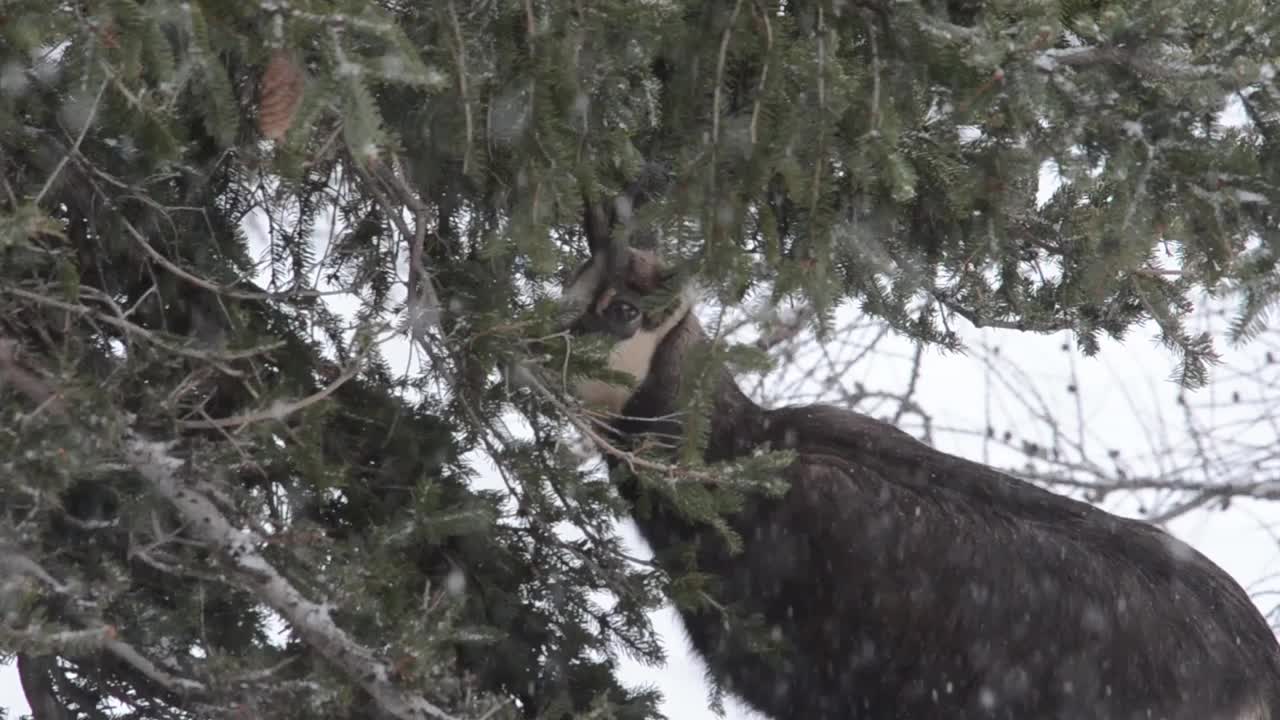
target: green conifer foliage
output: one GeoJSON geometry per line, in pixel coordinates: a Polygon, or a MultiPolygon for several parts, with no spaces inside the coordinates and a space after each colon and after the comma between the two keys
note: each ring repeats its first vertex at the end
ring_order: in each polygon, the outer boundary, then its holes
{"type": "MultiPolygon", "coordinates": [[[[657,189],[636,226],[728,306],[755,292],[802,302],[821,331],[838,305],[851,302],[903,333],[955,348],[954,322],[1041,332],[1072,328],[1086,352],[1145,323],[1177,356],[1181,382],[1202,385],[1214,358],[1212,342],[1185,329],[1193,291],[1239,293],[1238,338],[1258,332],[1278,296],[1275,207],[1280,191],[1275,47],[1280,47],[1280,17],[1263,2],[946,0],[434,0],[430,2],[159,0],[76,3],[11,0],[0,8],[0,653],[17,657],[37,718],[657,717],[657,692],[619,681],[617,657],[663,658],[646,614],[668,597],[703,603],[714,579],[637,562],[625,553],[613,522],[626,512],[611,485],[565,448],[566,412],[558,388],[519,386],[508,372],[531,338],[552,335],[556,284],[583,255],[583,196],[599,202],[649,172],[657,189]],[[420,362],[407,374],[382,354],[382,341],[409,338],[420,362]],[[485,462],[496,466],[503,490],[480,490],[474,480],[485,462]],[[1065,182],[1040,206],[1038,177],[1050,171],[1065,182]]],[[[685,511],[714,524],[749,488],[673,482],[721,474],[688,451],[681,470],[641,471],[641,482],[666,483],[685,511]]],[[[562,379],[602,371],[598,348],[551,348],[562,379]]],[[[769,362],[746,347],[718,347],[711,358],[741,368],[769,362]]],[[[690,391],[689,448],[705,434],[706,397],[690,391]]],[[[783,458],[766,455],[732,469],[734,477],[764,480],[783,458]]]]}

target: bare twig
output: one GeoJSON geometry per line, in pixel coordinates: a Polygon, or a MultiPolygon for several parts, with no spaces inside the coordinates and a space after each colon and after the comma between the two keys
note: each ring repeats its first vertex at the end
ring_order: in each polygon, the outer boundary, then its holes
{"type": "Polygon", "coordinates": [[[33,200],[33,204],[39,204],[51,188],[69,160],[81,145],[93,123],[101,100],[109,83],[104,80],[83,119],[83,123],[71,149],[61,157],[44,184],[33,200]]]}
{"type": "MultiPolygon", "coordinates": [[[[400,202],[412,212],[414,219],[413,228],[409,227],[389,199],[375,188],[375,196],[383,208],[384,214],[391,218],[409,245],[409,274],[407,292],[407,312],[411,335],[421,346],[426,344],[428,330],[440,330],[442,305],[425,264],[424,247],[430,213],[428,207],[413,190],[399,172],[389,165],[377,163],[370,167],[382,186],[390,190],[400,202]]],[[[367,178],[371,183],[375,178],[371,176],[367,178]]]]}
{"type": "Polygon", "coordinates": [[[228,417],[215,419],[179,421],[178,426],[183,429],[231,428],[268,420],[282,420],[292,414],[305,409],[326,399],[359,373],[364,355],[360,354],[337,378],[320,390],[299,400],[275,402],[268,407],[228,417]]]}
{"type": "Polygon", "coordinates": [[[450,0],[448,4],[448,9],[456,46],[455,55],[458,72],[458,83],[460,99],[463,109],[466,138],[462,171],[464,175],[470,172],[470,161],[473,144],[474,132],[474,125],[473,114],[469,97],[467,74],[467,62],[464,39],[454,1],[450,0]]]}
{"type": "Polygon", "coordinates": [[[911,371],[907,387],[899,401],[898,408],[891,421],[896,426],[901,420],[903,415],[909,407],[915,405],[913,398],[921,373],[924,346],[924,342],[917,342],[915,351],[912,361],[911,371]]]}
{"type": "Polygon", "coordinates": [[[779,321],[771,326],[767,332],[755,341],[755,345],[759,350],[768,351],[794,338],[801,333],[816,314],[812,305],[806,304],[799,308],[788,317],[779,321]]]}
{"type": "Polygon", "coordinates": [[[368,168],[356,168],[385,215],[389,218],[409,245],[409,274],[406,292],[406,311],[409,333],[415,344],[432,363],[451,391],[456,391],[457,380],[436,348],[431,331],[439,333],[446,347],[443,354],[449,354],[442,327],[443,307],[425,263],[424,245],[430,214],[429,209],[395,168],[382,163],[370,163],[368,168]],[[412,212],[414,219],[413,228],[405,222],[402,211],[388,195],[387,191],[400,203],[412,212]]]}

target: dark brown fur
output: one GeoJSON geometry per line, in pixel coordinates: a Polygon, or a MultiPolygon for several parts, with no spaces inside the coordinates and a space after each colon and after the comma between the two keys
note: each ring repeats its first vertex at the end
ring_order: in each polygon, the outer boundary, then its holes
{"type": "MultiPolygon", "coordinates": [[[[732,556],[712,528],[691,523],[632,481],[621,490],[636,506],[635,520],[661,562],[678,571],[677,548],[695,542],[697,568],[720,577],[717,602],[762,616],[789,648],[775,662],[749,651],[718,610],[680,611],[694,647],[729,690],[771,718],[805,720],[997,720],[1280,720],[1280,649],[1268,624],[1236,582],[1207,558],[1160,530],[1057,495],[979,464],[939,452],[887,424],[847,410],[821,405],[765,410],[746,398],[727,371],[720,371],[707,461],[743,456],[764,445],[794,449],[799,457],[784,473],[790,488],[781,499],[756,498],[729,520],[746,542],[743,552],[732,556]]],[[[633,443],[646,433],[679,433],[671,416],[687,349],[707,340],[692,312],[662,340],[650,370],[613,425],[619,443],[633,443]]]]}

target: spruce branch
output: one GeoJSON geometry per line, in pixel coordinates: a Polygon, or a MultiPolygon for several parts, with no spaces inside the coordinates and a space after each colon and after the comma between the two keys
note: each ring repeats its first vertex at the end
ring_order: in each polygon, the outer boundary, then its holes
{"type": "MultiPolygon", "coordinates": [[[[154,248],[144,235],[127,218],[122,215],[118,218],[127,233],[150,259],[175,276],[192,285],[230,299],[261,301],[288,299],[314,298],[337,294],[337,290],[329,292],[299,288],[278,292],[251,291],[216,283],[189,272],[154,248]]],[[[109,200],[108,196],[99,189],[98,194],[103,201],[109,200]]]]}
{"type": "Polygon", "coordinates": [[[1048,320],[1030,321],[1026,319],[1012,320],[1005,320],[984,316],[954,300],[944,290],[934,290],[933,295],[936,300],[947,309],[968,321],[976,328],[998,328],[1045,333],[1055,332],[1076,327],[1069,319],[1063,318],[1048,320]]]}
{"type": "Polygon", "coordinates": [[[1195,65],[1180,60],[1168,61],[1152,53],[1144,47],[1089,46],[1062,48],[1051,48],[1044,50],[1036,61],[1036,66],[1046,72],[1053,72],[1058,66],[1078,68],[1101,65],[1115,65],[1129,68],[1138,74],[1157,81],[1179,79],[1201,79],[1213,76],[1217,70],[1211,66],[1195,65]]]}
{"type": "MultiPolygon", "coordinates": [[[[85,654],[88,649],[104,650],[134,669],[148,679],[178,696],[189,697],[206,695],[210,690],[204,683],[177,675],[162,668],[120,638],[117,628],[113,625],[73,615],[76,624],[84,627],[50,632],[42,629],[24,630],[2,629],[0,633],[6,637],[8,644],[15,644],[21,653],[54,654],[72,656],[85,654]]],[[[56,594],[66,598],[74,604],[80,604],[69,585],[56,579],[33,559],[15,548],[7,547],[3,551],[7,568],[36,578],[56,594]]],[[[8,377],[15,371],[8,363],[0,362],[0,375],[8,377]]]]}
{"type": "Polygon", "coordinates": [[[179,479],[185,463],[173,455],[168,444],[147,439],[130,430],[123,439],[123,452],[126,459],[160,496],[165,498],[187,522],[192,534],[205,542],[227,562],[230,581],[240,589],[256,597],[284,617],[305,642],[365,690],[383,711],[400,720],[419,720],[426,718],[453,720],[453,716],[422,697],[404,691],[394,685],[391,665],[380,660],[372,650],[360,644],[337,625],[331,616],[332,604],[311,601],[287,579],[260,552],[266,541],[255,532],[239,528],[203,493],[195,490],[179,479]]]}
{"type": "Polygon", "coordinates": [[[36,304],[64,311],[74,316],[84,317],[120,329],[130,336],[147,342],[176,355],[209,363],[230,377],[243,377],[244,373],[226,364],[232,361],[248,359],[282,347],[284,342],[275,342],[247,349],[222,351],[198,349],[177,344],[165,338],[161,334],[114,315],[110,315],[81,304],[71,303],[38,293],[11,286],[0,286],[0,294],[6,294],[26,300],[36,304]]]}
{"type": "MultiPolygon", "coordinates": [[[[206,493],[179,479],[187,463],[171,454],[172,443],[153,441],[130,429],[121,438],[123,458],[161,497],[165,498],[186,522],[189,533],[209,546],[226,562],[232,584],[277,611],[309,645],[368,692],[383,711],[401,720],[454,720],[452,716],[424,698],[404,692],[393,684],[391,667],[341,629],[331,617],[332,604],[308,600],[259,550],[267,543],[257,532],[237,527],[206,493]]],[[[49,384],[16,363],[13,340],[0,337],[0,376],[12,382],[34,401],[43,402],[59,395],[49,384]]],[[[170,689],[187,693],[204,690],[204,684],[177,677],[159,668],[122,641],[111,639],[103,647],[149,678],[170,689]]],[[[58,408],[67,413],[65,403],[58,408]]]]}
{"type": "MultiPolygon", "coordinates": [[[[169,666],[169,647],[203,647],[204,609],[165,606],[166,583],[197,583],[245,615],[262,608],[153,493],[140,516],[106,507],[81,515],[82,488],[126,501],[150,487],[112,451],[119,436],[61,455],[57,412],[81,412],[79,398],[148,408],[196,407],[178,420],[203,424],[210,475],[245,481],[247,492],[228,503],[211,484],[180,477],[232,522],[273,544],[261,553],[310,597],[325,596],[376,628],[397,624],[370,606],[415,613],[425,556],[387,557],[359,540],[389,515],[417,550],[410,513],[442,511],[488,480],[506,482],[522,512],[503,519],[461,556],[495,604],[462,603],[463,623],[513,615],[525,629],[552,622],[557,633],[512,632],[529,651],[464,661],[458,688],[518,698],[501,716],[546,712],[563,682],[574,688],[567,714],[586,716],[621,697],[640,701],[618,716],[653,718],[656,709],[643,693],[617,692],[618,670],[577,662],[618,628],[596,623],[583,587],[628,588],[607,526],[627,508],[607,486],[581,481],[584,443],[627,471],[624,455],[670,463],[684,436],[657,429],[629,445],[609,432],[618,415],[582,406],[566,395],[572,365],[533,368],[544,387],[510,396],[534,438],[517,429],[492,382],[516,335],[503,314],[542,301],[553,257],[579,239],[567,227],[576,182],[597,188],[657,157],[671,175],[703,174],[702,188],[662,189],[669,212],[635,214],[634,222],[663,227],[663,251],[694,259],[727,306],[749,297],[810,298],[743,321],[756,348],[732,347],[726,358],[778,363],[752,380],[765,405],[831,401],[933,433],[924,390],[932,364],[894,334],[952,345],[973,325],[1039,332],[1070,328],[1086,351],[1155,317],[1182,354],[1205,354],[1191,330],[1193,294],[1208,284],[1240,296],[1241,328],[1260,330],[1280,291],[1269,235],[1273,217],[1277,22],[1255,18],[1260,0],[1217,14],[1191,3],[1174,13],[1073,3],[1056,16],[1011,6],[997,18],[981,1],[858,0],[848,3],[641,3],[441,2],[426,12],[410,3],[311,9],[272,0],[255,25],[203,11],[166,19],[119,2],[68,14],[9,18],[17,54],[0,85],[22,132],[0,138],[0,301],[11,333],[63,362],[0,377],[10,407],[14,508],[33,508],[1,539],[51,533],[33,558],[84,596],[104,585],[135,592],[105,620],[139,633],[135,648],[161,667],[229,693],[268,640],[238,632],[207,665],[182,655],[169,666]],[[347,360],[346,315],[393,317],[411,341],[408,374],[373,356],[340,392],[277,425],[289,442],[258,445],[235,431],[327,385],[346,368],[309,355],[328,342],[347,360]],[[270,53],[302,44],[324,54],[326,33],[342,33],[333,55],[308,55],[306,93],[261,73],[270,53]],[[322,557],[292,541],[330,480],[345,494],[318,524],[351,532],[326,539],[322,557]],[[263,328],[302,342],[267,363],[228,360],[263,328]],[[442,460],[439,498],[387,476],[442,460]],[[854,365],[871,356],[893,358],[896,385],[883,388],[854,365]],[[699,255],[709,235],[721,245],[739,211],[755,239],[699,255]],[[360,225],[371,205],[398,239],[389,246],[360,225]],[[284,280],[249,282],[263,244],[284,280]],[[344,570],[318,586],[293,573],[318,561],[344,570]],[[384,152],[349,164],[335,150],[343,136],[357,157],[372,138],[384,152]],[[1062,185],[1046,206],[1033,195],[1052,164],[1062,185]],[[359,584],[387,573],[413,576],[384,593],[359,584]],[[123,562],[105,583],[92,565],[99,550],[123,562]],[[1221,112],[1230,93],[1247,115],[1238,126],[1221,112]],[[499,571],[481,567],[473,553],[507,555],[499,571]],[[571,595],[547,611],[542,592],[553,585],[571,595]],[[407,299],[389,307],[380,304],[406,280],[407,299]],[[419,420],[441,428],[404,441],[419,420]],[[365,516],[363,498],[395,507],[365,516]],[[352,567],[367,550],[377,566],[352,567]],[[257,129],[292,142],[264,143],[257,129]],[[1116,272],[1099,254],[1117,252],[1116,272]]],[[[1170,438],[1149,473],[1086,454],[1085,434],[1040,411],[1004,442],[988,422],[939,431],[1015,452],[1041,429],[1057,457],[1026,452],[1025,470],[1051,486],[1057,474],[1105,488],[1157,482],[1158,521],[1196,507],[1216,511],[1239,491],[1274,500],[1275,488],[1248,484],[1275,476],[1269,392],[1247,397],[1275,370],[1261,365],[1240,382],[1261,441],[1213,419],[1207,435],[1170,438]]],[[[301,661],[271,688],[254,687],[261,709],[177,698],[105,651],[87,659],[26,658],[55,703],[39,720],[67,720],[115,693],[139,717],[297,714],[267,696],[305,695],[325,718],[351,715],[350,682],[296,638],[301,661]]],[[[452,619],[411,642],[420,657],[449,651],[452,619]]],[[[440,685],[425,695],[459,716],[487,711],[440,685]]],[[[678,468],[633,468],[680,493],[678,468]]],[[[0,562],[0,570],[60,601],[28,570],[0,562]]],[[[703,415],[681,411],[659,426],[698,428],[703,415]]],[[[624,622],[633,638],[644,630],[633,601],[624,622]]],[[[83,623],[57,618],[72,632],[95,627],[88,609],[83,623]]],[[[624,222],[619,237],[654,233],[624,222]]]]}

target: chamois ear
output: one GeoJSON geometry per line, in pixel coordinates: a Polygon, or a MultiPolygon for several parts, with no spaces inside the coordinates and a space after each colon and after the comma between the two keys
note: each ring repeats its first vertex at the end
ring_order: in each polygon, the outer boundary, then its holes
{"type": "Polygon", "coordinates": [[[583,205],[584,211],[583,226],[591,255],[595,256],[607,251],[610,240],[612,220],[602,204],[595,202],[583,192],[583,205]]]}

